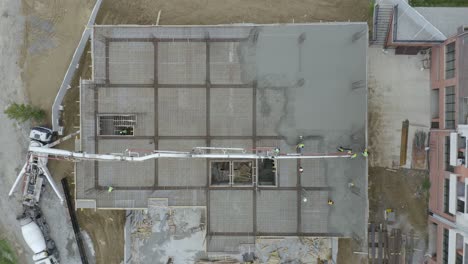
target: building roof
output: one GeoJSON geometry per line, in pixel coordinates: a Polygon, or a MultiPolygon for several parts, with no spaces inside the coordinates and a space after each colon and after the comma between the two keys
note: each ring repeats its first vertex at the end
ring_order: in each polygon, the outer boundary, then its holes
{"type": "Polygon", "coordinates": [[[468,25],[468,7],[462,8],[464,7],[415,7],[414,9],[418,12],[433,25],[447,37],[451,37],[457,34],[457,29],[461,26],[468,25]]]}
{"type": "Polygon", "coordinates": [[[413,7],[408,4],[406,0],[378,0],[376,4],[383,5],[391,5],[396,7],[393,14],[393,18],[394,32],[393,31],[394,42],[416,42],[437,41],[442,42],[447,38],[438,28],[433,25],[413,7]]]}
{"type": "MultiPolygon", "coordinates": [[[[300,135],[304,137],[305,152],[335,152],[338,146],[348,146],[357,151],[362,151],[367,142],[367,27],[367,23],[319,23],[313,24],[263,25],[183,26],[94,26],[92,40],[93,80],[81,81],[81,135],[80,150],[91,153],[123,152],[127,149],[136,149],[140,152],[155,150],[188,150],[202,146],[241,147],[249,151],[263,147],[279,147],[282,152],[295,152],[300,135]],[[103,135],[107,115],[125,115],[134,117],[134,136],[103,135]]],[[[207,233],[213,240],[208,243],[210,251],[217,251],[221,244],[214,245],[212,241],[237,242],[247,239],[253,235],[284,235],[349,236],[365,240],[367,212],[367,160],[362,159],[302,160],[300,164],[305,173],[299,174],[297,160],[281,160],[277,165],[278,175],[277,186],[265,188],[238,186],[210,187],[210,161],[203,160],[164,159],[133,164],[86,161],[76,164],[76,191],[77,205],[88,206],[95,204],[97,208],[147,208],[149,198],[168,198],[169,206],[207,206],[207,233]],[[327,204],[328,198],[336,202],[332,207],[327,204]],[[109,186],[115,189],[111,192],[106,191],[109,186]]]]}

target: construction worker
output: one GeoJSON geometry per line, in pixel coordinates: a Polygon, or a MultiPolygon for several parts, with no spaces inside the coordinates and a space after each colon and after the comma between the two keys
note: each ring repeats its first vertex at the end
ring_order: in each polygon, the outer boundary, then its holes
{"type": "Polygon", "coordinates": [[[300,143],[297,145],[297,149],[300,150],[304,149],[305,145],[306,144],[300,143]]]}
{"type": "Polygon", "coordinates": [[[351,153],[353,152],[349,153],[351,155],[350,158],[353,159],[357,157],[357,153],[351,153]]]}
{"type": "Polygon", "coordinates": [[[334,204],[334,201],[330,199],[328,199],[328,205],[330,205],[330,206],[334,204]]]}
{"type": "Polygon", "coordinates": [[[302,166],[299,167],[299,172],[302,173],[303,173],[304,170],[302,166]]]}
{"type": "Polygon", "coordinates": [[[343,147],[341,146],[340,146],[336,149],[340,152],[342,152],[347,151],[348,153],[353,151],[351,150],[353,149],[343,147]]]}
{"type": "Polygon", "coordinates": [[[280,149],[278,148],[274,148],[274,151],[275,155],[279,155],[280,153],[280,149]]]}
{"type": "Polygon", "coordinates": [[[113,187],[109,186],[108,189],[108,193],[111,193],[113,191],[113,187]]]}
{"type": "Polygon", "coordinates": [[[364,157],[368,157],[368,153],[369,154],[367,149],[366,147],[362,153],[363,158],[364,157]]]}
{"type": "Polygon", "coordinates": [[[128,134],[127,129],[122,129],[124,130],[120,130],[119,134],[120,132],[120,135],[127,135],[128,134]]]}

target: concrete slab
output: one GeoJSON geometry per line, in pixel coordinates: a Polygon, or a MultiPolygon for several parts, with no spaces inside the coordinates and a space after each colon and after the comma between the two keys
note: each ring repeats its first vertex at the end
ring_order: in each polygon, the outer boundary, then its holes
{"type": "Polygon", "coordinates": [[[239,58],[240,57],[239,50],[239,42],[210,42],[210,80],[212,84],[242,84],[241,75],[241,64],[239,58]]]}
{"type": "Polygon", "coordinates": [[[328,223],[329,219],[328,215],[329,213],[330,207],[327,203],[329,197],[328,191],[307,191],[303,190],[301,194],[301,231],[311,233],[328,233],[328,223]]]}
{"type": "Polygon", "coordinates": [[[210,190],[210,209],[209,213],[210,221],[210,232],[253,232],[253,195],[251,190],[210,190]]]}
{"type": "Polygon", "coordinates": [[[160,136],[201,136],[206,135],[206,88],[160,88],[158,91],[158,127],[160,136]]]}
{"type": "Polygon", "coordinates": [[[211,141],[211,146],[214,147],[236,148],[243,148],[248,151],[252,151],[253,144],[252,140],[248,139],[219,139],[215,139],[211,141]]]}
{"type": "Polygon", "coordinates": [[[255,241],[255,236],[210,236],[207,240],[207,250],[210,252],[217,252],[223,255],[227,253],[232,253],[237,254],[241,251],[242,245],[254,245],[255,241]]]}
{"type": "Polygon", "coordinates": [[[252,135],[252,111],[253,107],[252,92],[252,88],[233,89],[235,88],[224,88],[222,89],[211,89],[210,102],[210,116],[211,120],[210,125],[210,131],[211,135],[224,136],[245,136],[252,135]]]}
{"type": "Polygon", "coordinates": [[[286,232],[292,233],[297,232],[297,191],[277,191],[263,190],[257,193],[257,232],[286,232]]]}
{"type": "Polygon", "coordinates": [[[285,110],[286,104],[287,89],[280,88],[276,89],[259,88],[257,91],[257,113],[256,111],[257,119],[256,118],[257,126],[257,135],[262,136],[274,136],[278,135],[278,128],[280,124],[281,119],[285,110]]]}
{"type": "MultiPolygon", "coordinates": [[[[412,127],[427,132],[429,131],[431,118],[430,99],[430,85],[429,70],[421,70],[423,57],[419,55],[413,56],[395,55],[393,49],[385,52],[378,48],[369,48],[369,132],[369,161],[371,166],[391,167],[395,165],[399,166],[402,122],[408,119],[410,124],[410,133],[412,127]]],[[[408,135],[407,167],[411,167],[413,132],[408,135]]]]}
{"type": "Polygon", "coordinates": [[[154,45],[150,42],[109,42],[109,77],[110,83],[117,84],[152,84],[154,81],[154,45]]]}
{"type": "MultiPolygon", "coordinates": [[[[158,162],[158,186],[205,186],[207,181],[207,163],[205,159],[160,159],[158,162]]],[[[190,151],[194,146],[198,146],[202,147],[207,145],[204,140],[159,140],[158,145],[160,150],[190,151]]]]}
{"type": "MultiPolygon", "coordinates": [[[[99,180],[98,182],[100,186],[106,187],[110,186],[115,187],[149,187],[153,186],[155,178],[154,172],[155,168],[155,161],[146,161],[141,163],[117,162],[99,162],[98,170],[99,180]]],[[[151,151],[154,147],[154,140],[146,140],[136,139],[132,140],[124,139],[102,139],[98,141],[98,146],[100,153],[122,153],[127,149],[133,148],[142,150],[144,149],[151,151]]]]}
{"type": "Polygon", "coordinates": [[[158,44],[158,82],[161,84],[204,84],[206,80],[206,42],[188,42],[162,42],[158,44]]]}
{"type": "MultiPolygon", "coordinates": [[[[306,140],[306,152],[334,152],[339,145],[350,147],[356,150],[363,149],[367,143],[367,89],[366,85],[367,27],[366,23],[322,23],[316,24],[185,27],[103,27],[95,31],[93,43],[98,55],[103,53],[103,38],[161,38],[158,42],[159,83],[174,84],[170,87],[189,88],[183,83],[204,85],[206,76],[206,43],[199,38],[219,38],[211,42],[239,38],[239,47],[226,46],[227,51],[213,55],[213,62],[222,62],[220,72],[227,71],[227,76],[219,76],[219,82],[234,82],[238,75],[234,68],[228,68],[232,51],[236,48],[240,69],[240,80],[257,80],[257,98],[254,98],[253,89],[240,87],[224,88],[217,86],[209,87],[210,131],[206,131],[209,136],[223,136],[223,142],[211,141],[215,144],[246,144],[257,132],[258,136],[273,135],[282,138],[280,142],[257,142],[257,146],[279,147],[284,152],[294,152],[300,136],[306,140]],[[245,142],[236,142],[238,136],[245,136],[245,142]],[[253,131],[255,117],[257,131],[253,131]],[[198,44],[189,38],[198,38],[198,44]],[[318,139],[320,145],[310,142],[318,139]],[[255,116],[253,104],[257,105],[255,116]],[[354,89],[356,83],[362,84],[354,89]]],[[[304,214],[301,219],[304,230],[322,232],[335,232],[349,236],[365,238],[367,211],[367,160],[361,157],[352,160],[338,159],[325,162],[326,186],[317,186],[321,181],[303,182],[313,187],[327,187],[327,194],[322,197],[308,197],[313,201],[313,206],[303,208],[304,214]],[[326,212],[328,196],[335,201],[334,207],[326,212]],[[356,188],[348,188],[349,181],[355,182],[356,188]]],[[[253,190],[208,190],[202,186],[195,190],[122,191],[102,194],[95,192],[89,195],[79,194],[83,198],[97,198],[97,207],[145,207],[148,197],[169,198],[168,203],[176,205],[210,205],[210,221],[213,225],[211,232],[253,232],[253,190]]],[[[186,182],[187,173],[195,173],[198,179],[207,178],[206,160],[201,166],[184,163],[171,163],[162,160],[157,163],[167,170],[160,179],[167,184],[176,184],[197,186],[202,181],[186,182]]],[[[297,160],[279,164],[279,186],[297,187],[297,160]]],[[[187,138],[176,138],[172,141],[161,141],[157,148],[171,150],[182,149],[186,151],[205,142],[204,135],[200,134],[200,140],[181,144],[187,138]]],[[[94,74],[99,82],[102,71],[102,62],[98,57],[94,74]]],[[[94,100],[83,100],[83,109],[92,109],[94,100]]],[[[92,135],[85,135],[82,139],[84,147],[93,141],[92,135]]],[[[312,163],[306,170],[321,175],[313,169],[321,166],[312,163]]],[[[91,122],[86,124],[87,131],[92,131],[91,122]]],[[[93,119],[93,112],[88,112],[86,117],[93,119]]],[[[232,62],[237,62],[234,56],[232,62]]]]}

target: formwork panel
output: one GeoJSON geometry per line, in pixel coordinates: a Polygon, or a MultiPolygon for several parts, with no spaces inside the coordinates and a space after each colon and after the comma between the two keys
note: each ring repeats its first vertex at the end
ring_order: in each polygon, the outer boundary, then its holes
{"type": "Polygon", "coordinates": [[[252,118],[253,120],[252,111],[253,107],[252,96],[252,89],[250,88],[237,89],[229,88],[225,88],[221,89],[210,89],[210,129],[211,135],[222,136],[247,136],[252,135],[252,118]]]}
{"type": "Polygon", "coordinates": [[[121,87],[117,88],[113,87],[100,87],[98,90],[98,114],[136,114],[136,122],[134,132],[134,136],[154,136],[154,88],[127,88],[121,87]]]}
{"type": "Polygon", "coordinates": [[[328,191],[309,191],[303,190],[301,193],[301,231],[308,233],[328,233],[328,218],[330,207],[328,203],[329,194],[328,191]]]}
{"type": "Polygon", "coordinates": [[[279,232],[280,229],[281,232],[292,233],[297,231],[297,191],[280,191],[264,190],[257,193],[257,228],[258,232],[279,232]]]}
{"type": "Polygon", "coordinates": [[[239,42],[210,42],[210,80],[212,84],[242,84],[241,75],[241,66],[239,56],[239,42]]]}
{"type": "Polygon", "coordinates": [[[326,160],[310,159],[302,159],[301,162],[301,167],[303,168],[303,172],[301,174],[301,186],[308,187],[322,187],[327,186],[327,179],[325,171],[325,166],[326,160]]]}
{"type": "Polygon", "coordinates": [[[253,232],[253,194],[251,190],[210,190],[210,207],[209,211],[210,223],[210,232],[253,232]]]}
{"type": "Polygon", "coordinates": [[[286,91],[282,88],[274,89],[258,88],[256,98],[257,101],[256,106],[256,111],[257,119],[256,117],[257,136],[274,136],[279,135],[280,121],[286,117],[287,112],[285,108],[286,106],[286,99],[285,95],[286,91]]]}
{"type": "Polygon", "coordinates": [[[109,42],[109,79],[110,83],[117,84],[150,84],[154,83],[154,45],[150,42],[109,42]]]}
{"type": "MultiPolygon", "coordinates": [[[[160,159],[158,162],[158,186],[205,186],[207,179],[207,164],[206,159],[179,159],[170,158],[166,159],[160,159]]],[[[183,151],[191,151],[193,147],[201,147],[206,146],[206,140],[184,140],[178,139],[176,140],[159,140],[158,147],[160,150],[183,151]]]]}
{"type": "MultiPolygon", "coordinates": [[[[153,187],[155,175],[154,174],[155,164],[153,160],[146,161],[137,163],[127,162],[99,162],[98,165],[99,180],[98,182],[100,186],[107,187],[153,187]]],[[[122,153],[127,149],[146,149],[150,151],[155,148],[153,140],[135,139],[136,140],[118,139],[102,139],[98,141],[99,153],[122,153]]]]}
{"type": "Polygon", "coordinates": [[[159,135],[164,136],[201,136],[206,135],[206,88],[160,88],[158,92],[158,121],[159,135]]]}
{"type": "Polygon", "coordinates": [[[162,42],[158,43],[158,82],[161,84],[204,84],[206,81],[206,43],[202,42],[162,42]]]}

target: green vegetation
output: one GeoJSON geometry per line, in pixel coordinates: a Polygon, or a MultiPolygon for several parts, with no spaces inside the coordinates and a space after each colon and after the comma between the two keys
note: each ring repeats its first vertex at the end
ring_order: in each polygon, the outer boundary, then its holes
{"type": "Polygon", "coordinates": [[[375,4],[375,0],[371,0],[369,1],[368,12],[368,20],[369,36],[370,39],[373,39],[373,35],[372,37],[373,31],[373,19],[375,4]]]}
{"type": "Polygon", "coordinates": [[[428,192],[429,192],[430,186],[431,188],[431,183],[429,177],[425,177],[423,181],[421,186],[423,191],[428,192]]]}
{"type": "Polygon", "coordinates": [[[30,105],[26,104],[22,104],[12,103],[4,112],[10,119],[14,119],[20,122],[24,122],[28,120],[33,120],[39,122],[43,121],[45,117],[45,112],[41,109],[37,107],[30,105]]]}
{"type": "Polygon", "coordinates": [[[0,240],[0,264],[16,264],[17,262],[16,257],[10,246],[6,240],[0,240]]]}
{"type": "Polygon", "coordinates": [[[436,7],[468,7],[468,1],[466,0],[409,0],[409,4],[412,6],[417,6],[436,7]]]}

